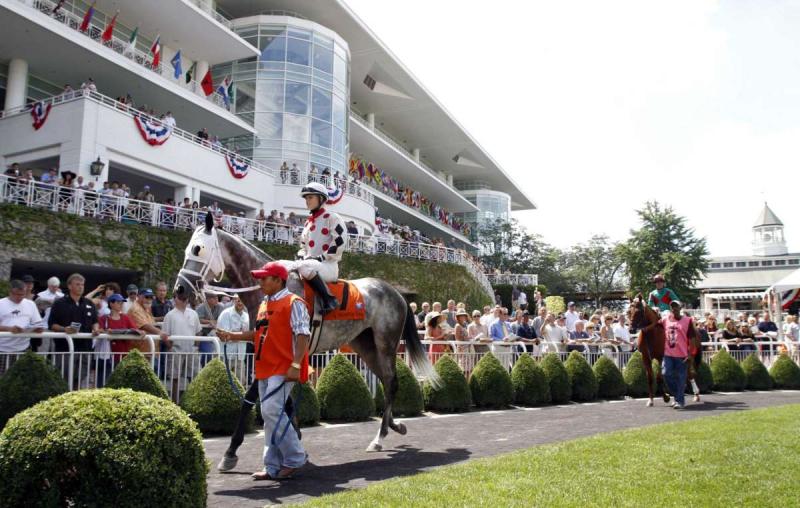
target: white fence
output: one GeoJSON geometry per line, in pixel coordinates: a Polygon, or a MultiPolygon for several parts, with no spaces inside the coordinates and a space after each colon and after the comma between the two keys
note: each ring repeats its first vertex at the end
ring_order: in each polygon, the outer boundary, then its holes
{"type": "MultiPolygon", "coordinates": [[[[61,372],[71,390],[103,387],[125,353],[84,351],[85,347],[74,349],[77,341],[97,340],[144,341],[152,353],[144,353],[172,400],[177,400],[179,395],[207,362],[214,358],[223,358],[223,347],[216,337],[169,337],[173,344],[180,344],[182,352],[158,352],[158,336],[118,335],[65,334],[61,333],[15,334],[0,331],[0,340],[17,337],[61,339],[66,342],[67,351],[40,353],[61,372]],[[199,351],[200,342],[211,343],[212,351],[199,351]]],[[[422,341],[429,352],[429,357],[434,363],[446,354],[451,356],[468,376],[482,357],[491,351],[509,371],[521,355],[526,353],[537,359],[549,352],[556,352],[564,362],[570,353],[553,344],[544,343],[538,347],[530,342],[422,341]]],[[[621,369],[625,368],[633,353],[629,351],[620,351],[616,345],[609,343],[597,343],[585,347],[582,353],[591,365],[602,356],[607,356],[621,369]]],[[[235,377],[246,389],[252,381],[254,354],[231,350],[230,342],[227,354],[229,367],[235,377]]],[[[771,366],[780,353],[779,347],[782,343],[772,341],[755,344],[756,351],[743,350],[729,351],[739,362],[755,351],[766,367],[771,366]]],[[[314,386],[336,351],[315,354],[310,357],[311,374],[310,381],[314,386]]],[[[361,374],[374,395],[378,380],[356,353],[343,353],[361,374]]],[[[4,374],[22,353],[0,353],[0,375],[4,374]]],[[[703,360],[710,362],[714,352],[727,346],[716,342],[704,343],[703,360]]],[[[796,344],[789,344],[789,356],[800,365],[800,351],[796,344]]],[[[407,361],[402,343],[398,355],[407,361]]]]}

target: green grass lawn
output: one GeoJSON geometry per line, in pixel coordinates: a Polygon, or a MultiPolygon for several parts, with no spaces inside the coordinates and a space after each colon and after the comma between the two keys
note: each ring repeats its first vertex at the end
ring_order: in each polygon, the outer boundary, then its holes
{"type": "Polygon", "coordinates": [[[797,433],[800,416],[800,404],[728,414],[617,432],[532,448],[504,455],[476,460],[426,473],[382,482],[360,490],[325,496],[311,502],[310,506],[437,506],[637,506],[766,506],[787,507],[800,505],[800,442],[797,433]]]}

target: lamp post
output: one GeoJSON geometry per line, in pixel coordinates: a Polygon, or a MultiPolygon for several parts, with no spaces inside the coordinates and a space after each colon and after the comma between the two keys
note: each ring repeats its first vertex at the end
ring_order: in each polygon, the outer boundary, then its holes
{"type": "Polygon", "coordinates": [[[90,174],[95,177],[96,181],[98,180],[98,177],[102,175],[103,170],[105,166],[105,163],[101,161],[99,155],[97,160],[90,164],[90,174]]]}

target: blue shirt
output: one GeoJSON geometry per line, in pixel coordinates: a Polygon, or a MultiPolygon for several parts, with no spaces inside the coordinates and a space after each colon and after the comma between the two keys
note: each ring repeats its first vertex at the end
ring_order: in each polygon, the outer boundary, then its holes
{"type": "Polygon", "coordinates": [[[490,331],[490,336],[493,341],[502,341],[508,334],[509,329],[506,320],[505,322],[499,319],[491,324],[490,331]]]}

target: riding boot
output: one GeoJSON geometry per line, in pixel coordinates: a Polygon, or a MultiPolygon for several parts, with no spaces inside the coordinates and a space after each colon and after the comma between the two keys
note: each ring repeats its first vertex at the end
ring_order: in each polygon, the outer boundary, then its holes
{"type": "Polygon", "coordinates": [[[337,299],[330,293],[326,284],[321,279],[318,274],[312,278],[307,280],[309,284],[322,301],[321,313],[323,316],[331,311],[335,310],[339,304],[337,299]]]}

